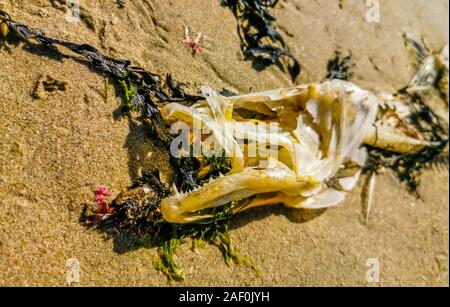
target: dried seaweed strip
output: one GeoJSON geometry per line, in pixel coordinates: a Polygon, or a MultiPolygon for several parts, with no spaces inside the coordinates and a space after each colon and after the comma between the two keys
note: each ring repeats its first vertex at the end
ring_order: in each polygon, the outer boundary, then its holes
{"type": "MultiPolygon", "coordinates": [[[[175,83],[170,75],[167,75],[166,80],[169,91],[166,91],[161,83],[161,77],[157,74],[149,72],[140,67],[132,66],[130,61],[114,59],[103,54],[96,48],[88,44],[79,44],[46,36],[43,32],[13,21],[7,13],[0,11],[0,19],[7,24],[9,28],[14,32],[23,40],[29,42],[33,40],[42,45],[49,46],[61,46],[67,48],[73,52],[86,58],[93,66],[98,71],[106,74],[118,80],[126,82],[136,90],[137,95],[131,98],[134,106],[150,103],[153,107],[155,102],[173,102],[188,101],[193,102],[204,99],[202,96],[190,95],[184,92],[181,85],[175,83]],[[151,103],[144,98],[144,96],[149,95],[152,99],[151,103]]],[[[150,113],[155,113],[154,107],[150,113]]]]}
{"type": "Polygon", "coordinates": [[[231,8],[238,22],[238,30],[241,41],[241,48],[246,60],[250,59],[261,64],[263,68],[273,65],[278,65],[283,68],[283,58],[287,58],[288,63],[287,67],[293,82],[301,71],[301,65],[293,56],[289,51],[287,46],[283,38],[273,24],[275,17],[268,12],[269,8],[273,8],[277,4],[278,0],[223,0],[223,4],[231,8]]]}
{"type": "Polygon", "coordinates": [[[353,77],[353,73],[349,70],[354,66],[351,55],[346,56],[341,59],[341,53],[338,51],[335,52],[335,57],[328,62],[327,67],[327,74],[326,79],[336,79],[348,81],[353,77]]]}
{"type": "Polygon", "coordinates": [[[63,40],[52,38],[47,36],[40,31],[29,27],[11,20],[7,14],[3,12],[0,12],[0,18],[7,24],[9,28],[19,36],[22,40],[27,41],[35,40],[38,44],[49,46],[53,46],[57,45],[65,47],[69,49],[75,53],[83,56],[91,62],[95,69],[108,74],[116,78],[123,79],[128,75],[130,62],[125,60],[116,60],[102,54],[93,46],[86,44],[78,44],[63,40]]]}

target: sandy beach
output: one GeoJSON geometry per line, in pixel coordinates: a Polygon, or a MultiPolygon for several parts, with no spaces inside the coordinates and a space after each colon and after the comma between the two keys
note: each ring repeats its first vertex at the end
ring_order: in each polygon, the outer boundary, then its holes
{"type": "MultiPolygon", "coordinates": [[[[83,227],[78,220],[84,204],[92,200],[94,191],[101,183],[116,194],[127,187],[143,171],[157,167],[166,178],[171,174],[166,151],[154,143],[141,123],[116,116],[122,101],[108,80],[98,74],[76,56],[63,58],[42,47],[0,39],[0,286],[67,286],[68,259],[77,259],[80,265],[80,280],[71,286],[168,286],[167,278],[154,269],[153,263],[158,257],[157,249],[129,247],[129,242],[108,240],[105,235],[83,227]],[[48,78],[60,85],[55,91],[36,91],[36,87],[48,78]]],[[[419,189],[423,200],[417,200],[389,171],[379,174],[370,225],[364,225],[361,213],[361,183],[341,205],[327,210],[315,211],[286,209],[280,206],[254,209],[233,218],[231,236],[234,244],[241,254],[252,258],[262,272],[258,278],[248,266],[227,266],[219,250],[212,245],[195,251],[188,242],[177,251],[177,261],[185,270],[186,280],[177,285],[203,286],[449,286],[449,171],[426,170],[419,189]],[[366,274],[374,258],[380,264],[381,282],[367,282],[366,274]]],[[[289,76],[275,66],[258,72],[242,56],[236,20],[231,11],[217,0],[131,0],[121,9],[114,0],[79,1],[83,18],[78,22],[67,22],[64,0],[3,0],[0,5],[15,20],[40,29],[50,36],[95,46],[113,58],[127,59],[150,71],[163,75],[169,73],[192,90],[204,85],[239,93],[293,86],[289,76]],[[193,56],[189,47],[182,43],[186,24],[193,33],[203,32],[205,52],[193,56]]],[[[355,64],[353,82],[369,90],[394,91],[409,83],[415,73],[401,35],[406,31],[424,39],[431,49],[438,51],[449,41],[449,2],[445,0],[381,0],[380,22],[368,22],[365,17],[368,9],[364,0],[281,0],[272,12],[277,18],[276,25],[304,69],[294,84],[322,81],[325,77],[327,62],[337,50],[351,54],[355,64]]]]}

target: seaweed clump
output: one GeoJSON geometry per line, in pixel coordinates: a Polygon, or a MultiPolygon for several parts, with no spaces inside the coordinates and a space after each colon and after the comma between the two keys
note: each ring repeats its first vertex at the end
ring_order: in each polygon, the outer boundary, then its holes
{"type": "MultiPolygon", "coordinates": [[[[121,193],[116,199],[111,202],[108,212],[104,212],[101,207],[92,204],[86,205],[80,218],[81,222],[101,232],[106,233],[109,238],[116,239],[125,238],[131,248],[148,247],[158,247],[160,258],[154,262],[154,268],[166,275],[169,281],[182,281],[185,277],[183,270],[175,259],[176,251],[181,244],[191,240],[193,249],[202,247],[206,244],[211,244],[216,246],[220,249],[225,260],[228,265],[237,264],[246,264],[253,268],[258,275],[258,269],[251,259],[239,256],[237,250],[232,246],[229,231],[230,224],[233,213],[230,204],[218,208],[214,208],[210,213],[212,217],[197,223],[185,224],[172,224],[165,221],[160,212],[160,201],[171,194],[169,188],[160,181],[158,170],[150,173],[145,173],[142,178],[135,181],[128,191],[121,193]]],[[[229,166],[214,170],[225,172],[229,166]]],[[[214,178],[213,172],[205,177],[214,178]]],[[[212,162],[217,168],[219,164],[212,162]]]]}
{"type": "Polygon", "coordinates": [[[335,51],[335,57],[328,62],[327,67],[327,74],[326,79],[331,79],[329,80],[335,79],[348,81],[352,79],[353,75],[350,69],[354,66],[351,56],[352,55],[348,55],[342,58],[340,51],[335,51]]]}
{"type": "Polygon", "coordinates": [[[293,82],[301,71],[301,65],[290,52],[283,38],[273,24],[276,19],[269,11],[269,9],[275,7],[279,0],[223,0],[222,3],[230,8],[238,21],[238,31],[241,41],[241,48],[246,60],[250,59],[259,63],[264,68],[274,64],[283,67],[283,63],[282,59],[286,58],[288,62],[287,68],[293,82]]]}

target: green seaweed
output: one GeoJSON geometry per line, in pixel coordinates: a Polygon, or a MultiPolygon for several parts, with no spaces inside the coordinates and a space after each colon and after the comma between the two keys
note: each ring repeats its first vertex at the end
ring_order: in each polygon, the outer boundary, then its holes
{"type": "Polygon", "coordinates": [[[136,97],[137,93],[135,86],[131,81],[129,77],[128,77],[121,80],[117,80],[121,88],[123,96],[123,107],[124,111],[129,111],[133,110],[133,105],[132,100],[136,97]]]}
{"type": "Polygon", "coordinates": [[[299,61],[293,56],[282,36],[277,29],[274,24],[276,20],[275,16],[270,13],[270,9],[274,8],[277,4],[279,0],[222,0],[222,5],[229,7],[237,19],[238,25],[238,32],[241,42],[241,50],[246,60],[252,60],[254,69],[263,70],[272,65],[276,65],[284,71],[287,63],[287,68],[293,83],[300,73],[302,68],[299,61]]]}
{"type": "MultiPolygon", "coordinates": [[[[144,173],[142,178],[134,182],[130,190],[144,187],[153,191],[154,195],[149,199],[140,200],[133,197],[128,198],[124,203],[117,204],[116,200],[111,203],[112,214],[95,222],[95,208],[91,210],[94,214],[86,216],[87,209],[83,210],[80,221],[89,227],[93,227],[119,243],[123,242],[125,237],[129,249],[134,249],[142,247],[158,248],[159,258],[153,264],[156,269],[167,276],[169,282],[178,282],[184,280],[185,276],[182,267],[177,263],[175,255],[179,246],[185,243],[192,242],[193,248],[201,248],[208,244],[213,245],[219,248],[227,264],[248,265],[259,277],[259,270],[253,260],[248,257],[240,256],[237,250],[232,244],[230,233],[230,226],[233,214],[232,204],[206,210],[202,213],[211,215],[211,218],[194,223],[186,224],[172,224],[165,221],[160,212],[160,201],[169,195],[169,189],[159,180],[159,173],[156,171],[151,173],[144,173]]],[[[208,174],[207,179],[219,176],[219,172],[226,174],[230,168],[229,160],[219,156],[205,158],[211,166],[212,171],[208,174]]]]}
{"type": "Polygon", "coordinates": [[[257,276],[261,275],[254,261],[247,257],[240,256],[237,250],[232,244],[229,229],[232,216],[231,204],[218,208],[213,209],[212,217],[208,220],[197,223],[187,224],[170,224],[163,222],[165,228],[155,240],[155,245],[159,246],[159,251],[160,259],[154,262],[154,268],[166,275],[169,281],[180,281],[184,280],[185,276],[181,267],[175,260],[175,255],[177,248],[188,240],[192,240],[193,248],[203,247],[207,244],[216,245],[220,250],[226,263],[230,266],[234,264],[241,265],[247,265],[254,270],[257,276]]]}
{"type": "Polygon", "coordinates": [[[184,273],[180,266],[175,262],[174,258],[176,250],[182,243],[181,239],[177,238],[177,236],[163,242],[162,246],[160,246],[159,251],[160,259],[156,260],[154,263],[155,270],[156,269],[164,274],[168,277],[169,281],[181,281],[185,279],[184,273]]]}

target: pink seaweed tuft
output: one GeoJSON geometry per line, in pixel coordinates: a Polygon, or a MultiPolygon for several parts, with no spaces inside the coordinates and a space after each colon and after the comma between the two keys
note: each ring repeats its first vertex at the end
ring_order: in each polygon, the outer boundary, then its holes
{"type": "Polygon", "coordinates": [[[106,187],[102,185],[100,185],[96,192],[95,202],[99,207],[100,211],[99,209],[100,214],[108,214],[112,212],[112,210],[109,205],[108,201],[104,198],[111,195],[111,193],[107,191],[106,187]]]}

